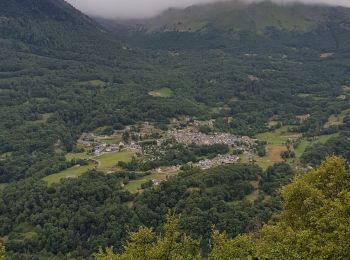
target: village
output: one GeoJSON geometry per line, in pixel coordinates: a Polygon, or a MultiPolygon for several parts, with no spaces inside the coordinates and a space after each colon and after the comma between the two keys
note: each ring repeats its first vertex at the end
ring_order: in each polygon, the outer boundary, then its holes
{"type": "MultiPolygon", "coordinates": [[[[128,151],[132,152],[137,159],[148,158],[143,160],[155,160],[154,150],[158,154],[165,153],[163,144],[170,141],[188,146],[193,144],[198,145],[205,145],[209,146],[217,144],[224,144],[228,146],[231,151],[235,151],[235,153],[225,154],[218,154],[213,158],[206,158],[191,164],[197,166],[202,169],[209,169],[216,166],[223,165],[227,165],[236,163],[241,159],[240,155],[244,156],[246,162],[253,162],[254,150],[257,140],[246,136],[240,136],[227,133],[222,133],[214,132],[209,134],[203,133],[199,131],[199,126],[206,124],[212,126],[213,121],[198,121],[196,120],[185,125],[176,124],[169,130],[166,131],[155,128],[152,124],[145,122],[137,128],[130,127],[114,136],[99,135],[92,133],[85,133],[78,139],[78,145],[90,150],[91,156],[99,156],[103,154],[114,152],[128,151]],[[127,131],[128,138],[120,138],[127,131]]],[[[172,166],[179,170],[182,165],[172,166]]]]}

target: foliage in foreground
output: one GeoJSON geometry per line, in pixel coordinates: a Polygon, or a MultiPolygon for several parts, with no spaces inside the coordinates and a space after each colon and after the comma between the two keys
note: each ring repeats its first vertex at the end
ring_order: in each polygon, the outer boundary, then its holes
{"type": "Polygon", "coordinates": [[[0,245],[0,260],[4,260],[5,259],[6,251],[5,247],[1,244],[0,245]]]}
{"type": "Polygon", "coordinates": [[[112,248],[107,249],[105,254],[102,250],[96,255],[96,259],[101,260],[107,259],[126,260],[149,259],[175,259],[179,260],[186,259],[199,259],[199,243],[196,241],[178,231],[178,227],[179,221],[173,216],[168,215],[167,222],[164,227],[164,232],[163,236],[159,237],[149,228],[141,227],[138,232],[130,233],[130,239],[124,247],[124,254],[114,254],[112,248]]]}
{"type": "MultiPolygon", "coordinates": [[[[224,235],[214,229],[211,241],[212,247],[208,259],[342,259],[346,259],[350,254],[350,240],[348,235],[350,231],[350,171],[346,168],[345,161],[341,158],[332,156],[326,159],[318,169],[312,170],[303,175],[296,176],[292,183],[282,188],[281,193],[283,200],[283,210],[277,218],[276,223],[267,224],[259,231],[251,235],[240,235],[231,240],[224,235]]],[[[105,252],[101,250],[96,256],[96,260],[117,259],[197,259],[199,255],[199,247],[197,242],[180,233],[177,228],[178,220],[168,216],[168,222],[165,226],[164,236],[157,237],[151,229],[141,228],[137,233],[131,233],[129,242],[124,246],[124,254],[115,254],[111,248],[105,252]]]]}

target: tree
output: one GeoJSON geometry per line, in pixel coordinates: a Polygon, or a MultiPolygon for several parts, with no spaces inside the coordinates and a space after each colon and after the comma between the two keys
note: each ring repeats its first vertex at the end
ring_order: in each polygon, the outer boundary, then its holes
{"type": "Polygon", "coordinates": [[[216,230],[213,230],[211,241],[212,246],[212,250],[210,253],[208,258],[211,260],[246,260],[253,259],[254,253],[254,245],[252,240],[249,236],[245,235],[239,235],[233,239],[228,239],[225,234],[221,233],[216,230]]]}
{"type": "Polygon", "coordinates": [[[199,246],[198,242],[183,234],[178,231],[179,220],[175,217],[169,214],[167,217],[167,222],[164,227],[164,234],[158,237],[154,231],[150,228],[142,227],[136,232],[131,232],[129,240],[124,247],[124,252],[121,254],[115,254],[112,248],[107,248],[105,252],[101,249],[95,256],[96,260],[172,260],[199,259],[199,246]]]}
{"type": "Polygon", "coordinates": [[[279,217],[276,225],[266,225],[258,234],[256,241],[256,248],[258,257],[262,259],[345,259],[349,257],[350,253],[350,240],[348,235],[350,231],[350,172],[346,168],[344,159],[332,156],[326,159],[319,168],[308,172],[295,178],[292,183],[284,187],[281,192],[283,200],[283,210],[279,217]]]}
{"type": "Polygon", "coordinates": [[[5,260],[6,252],[5,246],[1,244],[0,245],[0,260],[5,260]]]}

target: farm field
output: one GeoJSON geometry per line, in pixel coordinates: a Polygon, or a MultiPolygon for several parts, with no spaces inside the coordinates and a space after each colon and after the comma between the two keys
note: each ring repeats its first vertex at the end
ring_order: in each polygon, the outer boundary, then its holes
{"type": "Polygon", "coordinates": [[[252,185],[254,189],[251,194],[247,195],[246,198],[250,203],[252,203],[256,201],[258,199],[259,195],[259,181],[251,181],[250,184],[252,185]]]}
{"type": "Polygon", "coordinates": [[[265,141],[269,144],[273,144],[278,145],[284,144],[288,139],[293,139],[295,140],[301,137],[302,137],[302,135],[298,133],[289,132],[289,130],[288,130],[290,126],[284,126],[280,128],[273,131],[271,131],[259,134],[256,137],[260,140],[265,141]]]}
{"type": "Polygon", "coordinates": [[[297,96],[301,98],[310,98],[317,101],[324,100],[327,98],[318,95],[306,93],[299,93],[297,96]]]}
{"type": "Polygon", "coordinates": [[[319,136],[313,140],[308,140],[307,138],[303,138],[301,134],[297,133],[293,133],[288,131],[289,126],[285,126],[281,128],[273,131],[272,131],[256,135],[258,139],[267,142],[266,151],[266,156],[262,157],[255,156],[254,159],[255,161],[261,168],[266,169],[275,163],[282,162],[283,160],[281,157],[281,152],[288,150],[285,144],[288,139],[298,140],[299,144],[294,150],[296,158],[292,160],[289,160],[290,163],[295,164],[299,163],[299,159],[306,149],[309,146],[316,143],[326,143],[330,138],[337,137],[339,133],[332,134],[319,136]]]}
{"type": "MultiPolygon", "coordinates": [[[[124,152],[116,152],[104,154],[100,156],[93,158],[98,165],[97,170],[103,171],[116,170],[119,168],[116,165],[119,161],[130,162],[133,156],[133,152],[126,151],[124,152]]],[[[46,177],[42,179],[47,182],[49,186],[54,183],[58,183],[61,179],[68,178],[76,178],[80,176],[86,172],[94,168],[94,163],[89,163],[89,165],[79,166],[75,166],[67,169],[58,173],[53,174],[46,177]]],[[[85,153],[69,153],[65,155],[67,161],[74,159],[89,159],[89,156],[85,153]]]]}
{"type": "Polygon", "coordinates": [[[171,96],[172,94],[172,93],[171,89],[167,88],[162,88],[160,89],[151,91],[148,93],[150,96],[157,97],[167,98],[171,96]]]}
{"type": "Polygon", "coordinates": [[[255,156],[254,159],[257,165],[258,165],[264,170],[276,163],[282,162],[283,160],[281,156],[281,154],[283,151],[287,151],[287,147],[285,145],[279,144],[281,145],[275,144],[270,144],[266,146],[266,156],[262,157],[255,156]]]}
{"type": "Polygon", "coordinates": [[[87,159],[89,158],[89,154],[88,156],[85,152],[80,152],[82,153],[69,153],[65,155],[65,157],[67,161],[71,161],[73,159],[87,159]]]}
{"type": "Polygon", "coordinates": [[[304,152],[306,148],[310,145],[317,143],[322,143],[322,144],[326,143],[329,139],[340,136],[339,135],[339,133],[333,133],[335,134],[324,135],[320,136],[317,138],[311,141],[307,140],[307,138],[304,138],[300,139],[300,143],[299,144],[294,150],[295,153],[297,158],[301,158],[300,157],[304,152]]]}
{"type": "Polygon", "coordinates": [[[107,144],[117,144],[121,142],[122,140],[121,138],[115,137],[116,138],[112,138],[104,139],[103,142],[107,144]]]}
{"type": "Polygon", "coordinates": [[[128,191],[132,193],[135,193],[139,191],[141,187],[141,185],[151,180],[155,180],[160,181],[166,180],[169,176],[172,176],[177,174],[177,172],[167,172],[161,173],[155,172],[153,173],[145,176],[139,179],[130,181],[124,188],[128,191]]]}
{"type": "Polygon", "coordinates": [[[80,84],[85,85],[89,85],[95,87],[100,87],[105,85],[106,83],[103,81],[96,79],[97,80],[92,80],[81,82],[80,83],[80,84]]]}
{"type": "Polygon", "coordinates": [[[2,192],[5,188],[5,187],[8,185],[3,183],[1,184],[0,185],[0,192],[2,192]]]}
{"type": "Polygon", "coordinates": [[[55,183],[61,182],[60,181],[61,179],[68,178],[77,178],[88,171],[92,169],[93,169],[94,166],[91,162],[89,165],[79,166],[75,166],[67,169],[61,172],[44,177],[43,180],[46,181],[49,186],[55,183]]]}
{"type": "Polygon", "coordinates": [[[334,126],[338,126],[342,124],[344,119],[347,115],[350,115],[350,109],[349,109],[342,111],[340,114],[336,115],[331,115],[328,119],[327,123],[323,126],[326,128],[328,128],[334,126]]]}
{"type": "Polygon", "coordinates": [[[44,123],[48,123],[47,122],[49,118],[52,114],[53,113],[44,113],[43,115],[42,113],[42,118],[36,122],[44,123]]]}
{"type": "Polygon", "coordinates": [[[99,162],[98,168],[97,169],[101,171],[105,171],[114,170],[118,168],[116,165],[120,161],[126,162],[130,162],[131,161],[134,154],[133,152],[127,151],[125,151],[121,152],[117,152],[107,153],[96,157],[93,159],[99,162]]]}

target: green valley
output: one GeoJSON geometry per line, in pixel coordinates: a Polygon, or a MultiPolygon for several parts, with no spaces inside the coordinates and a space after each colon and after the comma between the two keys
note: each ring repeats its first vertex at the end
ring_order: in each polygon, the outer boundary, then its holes
{"type": "Polygon", "coordinates": [[[293,3],[280,5],[269,1],[248,4],[236,0],[169,9],[150,18],[122,19],[88,16],[63,0],[0,0],[0,259],[146,259],[137,254],[142,251],[150,255],[148,259],[297,259],[343,259],[347,252],[348,215],[346,209],[349,205],[350,121],[350,9],[344,6],[293,3]],[[176,248],[170,254],[173,258],[160,255],[166,246],[175,244],[176,248]]]}

